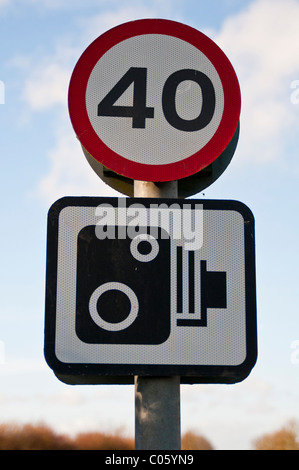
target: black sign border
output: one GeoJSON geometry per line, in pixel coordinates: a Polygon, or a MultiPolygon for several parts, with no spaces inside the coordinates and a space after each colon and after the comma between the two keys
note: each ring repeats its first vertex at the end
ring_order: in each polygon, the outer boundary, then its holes
{"type": "Polygon", "coordinates": [[[235,210],[242,215],[244,222],[245,260],[246,320],[246,358],[242,364],[234,366],[180,365],[100,364],[62,363],[55,355],[56,303],[57,287],[58,227],[59,214],[63,208],[71,206],[86,206],[95,207],[105,202],[117,208],[119,197],[87,197],[64,197],[55,202],[49,210],[48,215],[46,283],[44,346],[44,354],[47,363],[61,381],[68,384],[134,384],[134,376],[149,376],[153,377],[170,376],[180,376],[181,384],[210,383],[234,383],[242,381],[249,375],[257,360],[257,329],[256,306],[256,285],[254,216],[248,207],[239,201],[229,200],[180,199],[132,198],[121,198],[126,200],[127,207],[134,203],[140,203],[147,207],[151,204],[160,204],[165,203],[169,205],[176,203],[180,205],[189,204],[193,207],[197,204],[202,204],[204,210],[235,210]]]}

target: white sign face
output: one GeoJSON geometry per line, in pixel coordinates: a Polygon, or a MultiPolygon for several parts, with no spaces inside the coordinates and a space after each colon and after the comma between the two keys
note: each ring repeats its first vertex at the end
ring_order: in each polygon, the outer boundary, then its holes
{"type": "Polygon", "coordinates": [[[254,224],[251,212],[244,204],[228,201],[219,201],[134,199],[133,203],[126,199],[104,198],[66,198],[55,202],[49,213],[46,330],[45,353],[49,365],[59,373],[107,376],[128,376],[128,383],[136,375],[180,375],[183,382],[202,382],[206,381],[233,382],[246,378],[256,359],[254,224]]]}
{"type": "Polygon", "coordinates": [[[71,119],[77,135],[83,146],[93,158],[114,171],[130,178],[157,181],[164,181],[182,178],[198,172],[219,157],[231,140],[239,123],[240,105],[240,90],[234,70],[223,52],[206,36],[190,27],[167,20],[140,20],[122,25],[107,32],[90,45],[78,61],[71,80],[69,94],[69,106],[71,119]]]}
{"type": "Polygon", "coordinates": [[[186,41],[170,36],[151,34],[137,36],[123,41],[108,51],[96,64],[88,81],[86,93],[86,103],[89,119],[97,135],[110,149],[128,159],[141,164],[173,164],[189,157],[204,147],[211,139],[219,126],[223,114],[224,102],[223,88],[217,71],[209,59],[198,49],[186,41]],[[125,117],[125,109],[123,118],[117,115],[108,117],[101,109],[101,104],[111,91],[111,85],[118,82],[120,89],[120,96],[112,106],[123,106],[129,108],[134,102],[136,109],[136,117],[125,117]],[[206,95],[212,91],[215,95],[215,103],[209,113],[206,95]],[[134,92],[138,93],[138,87],[144,87],[144,97],[137,95],[134,100],[134,92]],[[148,104],[140,114],[139,110],[145,103],[141,104],[141,97],[148,104]],[[151,54],[145,59],[144,50],[150,50],[151,54]],[[110,64],[119,64],[117,69],[110,64]],[[95,107],[95,97],[99,104],[95,107]],[[175,97],[173,90],[174,85],[176,89],[175,97]],[[200,72],[196,71],[200,63],[200,72]],[[100,112],[95,112],[100,106],[100,112]],[[126,83],[123,87],[121,81],[126,83]],[[197,119],[200,114],[201,120],[197,119]]]}

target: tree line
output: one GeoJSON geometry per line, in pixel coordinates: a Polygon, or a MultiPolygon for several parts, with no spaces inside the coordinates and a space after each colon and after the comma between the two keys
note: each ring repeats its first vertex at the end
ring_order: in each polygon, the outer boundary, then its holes
{"type": "MultiPolygon", "coordinates": [[[[134,439],[129,437],[124,436],[120,433],[109,434],[100,432],[89,432],[79,433],[74,438],[64,434],[58,433],[45,424],[26,424],[22,425],[9,423],[7,424],[0,424],[0,450],[120,450],[134,450],[134,439]]],[[[261,436],[254,440],[252,450],[299,450],[299,427],[295,422],[291,422],[278,430],[261,436]]],[[[181,444],[181,450],[215,450],[213,445],[203,436],[192,431],[188,431],[182,435],[181,444]]]]}

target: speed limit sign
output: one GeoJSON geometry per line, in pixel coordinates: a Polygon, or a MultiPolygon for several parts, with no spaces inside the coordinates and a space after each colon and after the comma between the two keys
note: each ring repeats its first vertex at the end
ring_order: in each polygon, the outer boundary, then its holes
{"type": "Polygon", "coordinates": [[[96,161],[118,174],[129,178],[150,181],[172,181],[194,175],[214,162],[223,152],[232,140],[238,126],[240,111],[240,89],[235,72],[228,58],[214,42],[202,33],[186,25],[172,21],[157,19],[144,19],[123,24],[108,31],[96,39],[83,53],[76,65],[71,78],[69,90],[69,107],[70,117],[76,134],[83,147],[96,161]]]}

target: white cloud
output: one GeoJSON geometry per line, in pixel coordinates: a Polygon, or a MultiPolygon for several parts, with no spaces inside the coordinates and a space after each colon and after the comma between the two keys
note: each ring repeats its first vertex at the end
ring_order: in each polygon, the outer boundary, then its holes
{"type": "Polygon", "coordinates": [[[42,178],[37,189],[38,193],[48,205],[61,197],[68,196],[116,196],[120,194],[117,193],[100,179],[89,165],[84,155],[79,142],[76,138],[74,132],[66,126],[62,124],[56,138],[55,146],[49,151],[50,169],[48,173],[42,178]]]}
{"type": "Polygon", "coordinates": [[[30,109],[34,111],[48,109],[56,105],[62,105],[65,109],[67,105],[67,92],[70,78],[73,66],[80,54],[80,49],[73,45],[70,45],[67,40],[62,38],[59,44],[53,54],[46,56],[38,60],[33,54],[33,57],[16,57],[11,61],[17,67],[23,70],[26,74],[22,97],[25,102],[29,105],[30,109]]]}
{"type": "Polygon", "coordinates": [[[159,8],[166,11],[168,7],[168,1],[162,8],[159,2],[153,2],[149,9],[140,2],[134,6],[117,8],[105,11],[98,15],[80,20],[81,30],[80,34],[73,38],[73,47],[69,42],[63,47],[63,40],[54,54],[44,58],[39,62],[29,60],[25,58],[18,58],[17,65],[27,69],[27,78],[24,85],[23,98],[32,112],[49,110],[55,106],[60,107],[61,118],[57,124],[57,132],[55,136],[55,143],[48,153],[50,165],[50,170],[41,180],[37,189],[38,193],[48,204],[60,197],[67,195],[84,195],[119,196],[120,194],[107,185],[96,175],[87,162],[68,120],[67,111],[67,98],[69,82],[74,65],[85,48],[89,43],[103,32],[116,25],[133,19],[156,15],[159,8]]]}
{"type": "Polygon", "coordinates": [[[27,77],[24,83],[22,97],[31,112],[49,112],[56,106],[56,113],[52,116],[55,121],[55,131],[52,149],[46,150],[49,161],[49,170],[41,179],[35,192],[49,205],[62,196],[91,195],[113,196],[118,194],[103,182],[95,173],[86,160],[80,145],[71,126],[68,114],[68,105],[67,100],[69,83],[72,71],[72,62],[80,56],[80,51],[67,45],[59,47],[53,55],[44,58],[34,66],[35,61],[29,58],[20,58],[15,59],[15,65],[27,73],[27,77]]]}
{"type": "Polygon", "coordinates": [[[48,64],[38,66],[33,72],[26,82],[23,95],[24,99],[28,102],[33,110],[38,110],[51,107],[56,104],[66,105],[66,92],[70,74],[68,69],[56,63],[53,62],[48,64]]]}
{"type": "Polygon", "coordinates": [[[114,2],[115,6],[111,5],[110,9],[104,9],[98,14],[81,20],[82,32],[82,37],[86,44],[87,45],[101,34],[106,31],[116,26],[129,21],[146,18],[166,18],[169,16],[175,20],[176,18],[176,11],[175,4],[178,1],[170,0],[163,0],[163,3],[159,0],[152,0],[149,2],[142,0],[136,1],[114,2]]]}
{"type": "MultiPolygon", "coordinates": [[[[64,44],[64,39],[60,39],[60,42],[54,54],[43,58],[40,62],[36,62],[36,58],[31,60],[27,57],[16,57],[13,61],[17,66],[27,70],[27,77],[24,84],[23,97],[32,110],[45,110],[57,105],[67,106],[67,94],[69,82],[73,67],[85,48],[97,37],[105,31],[119,24],[139,18],[154,16],[157,11],[155,0],[150,8],[144,6],[141,2],[136,5],[123,6],[117,9],[104,10],[100,14],[80,20],[81,33],[76,37],[73,37],[73,45],[64,44]]],[[[42,0],[45,7],[63,6],[60,0],[54,1],[42,0]]],[[[161,9],[167,11],[168,1],[161,9]]],[[[30,0],[34,5],[37,0],[30,0]]]]}
{"type": "Polygon", "coordinates": [[[225,51],[237,72],[241,87],[242,98],[241,125],[241,137],[239,143],[239,151],[242,155],[242,160],[246,159],[252,163],[267,163],[276,159],[283,150],[283,143],[290,132],[294,132],[298,116],[296,106],[290,106],[290,85],[293,80],[299,77],[299,67],[298,56],[295,45],[299,43],[299,2],[295,0],[256,0],[244,11],[227,19],[223,24],[221,31],[212,38],[225,51]]]}
{"type": "MultiPolygon", "coordinates": [[[[250,448],[254,439],[272,429],[279,428],[288,421],[289,417],[285,404],[281,404],[281,387],[274,381],[270,382],[256,374],[251,374],[245,381],[232,385],[223,385],[211,384],[190,386],[186,385],[181,386],[181,401],[182,433],[191,428],[198,431],[209,439],[216,449],[229,449],[234,450],[250,448]]],[[[297,418],[295,411],[293,417],[297,418]]]]}
{"type": "Polygon", "coordinates": [[[13,376],[24,374],[30,374],[42,372],[45,368],[45,364],[41,360],[23,357],[11,357],[8,355],[4,355],[4,361],[0,365],[0,377],[13,376]]]}

